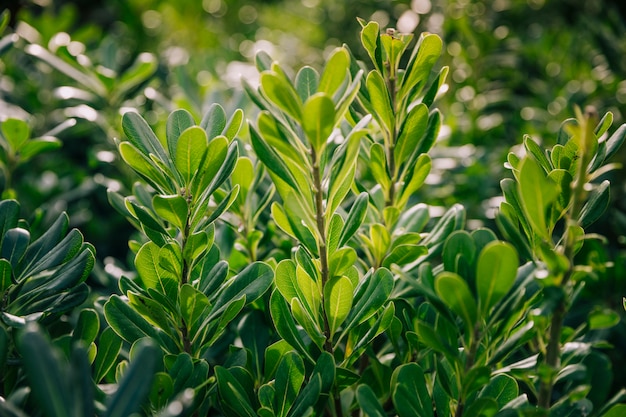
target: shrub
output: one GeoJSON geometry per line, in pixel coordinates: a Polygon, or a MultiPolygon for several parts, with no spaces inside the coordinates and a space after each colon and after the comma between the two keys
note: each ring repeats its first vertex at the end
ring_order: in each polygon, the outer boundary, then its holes
{"type": "MultiPolygon", "coordinates": [[[[554,146],[545,150],[530,138],[524,138],[525,156],[509,153],[508,166],[514,176],[502,180],[503,201],[497,219],[498,229],[466,230],[464,207],[456,204],[439,215],[418,200],[432,166],[429,152],[436,143],[443,116],[434,106],[449,69],[435,69],[443,44],[438,35],[423,33],[418,40],[390,29],[381,34],[378,23],[361,21],[361,42],[371,63],[358,62],[346,45],[333,50],[321,71],[305,65],[290,78],[289,71],[263,52],[254,61],[260,73],[258,88],[247,84],[246,92],[259,111],[246,125],[241,108],[228,114],[220,104],[211,105],[198,123],[189,110],[173,110],[161,130],[153,128],[139,112],[127,111],[121,119],[124,138],[114,141],[118,154],[135,175],[131,191],[109,189],[109,204],[137,230],[128,244],[132,269],[117,272],[115,294],[91,291],[85,281],[94,264],[94,250],[76,229],[68,232],[68,216],[62,215],[32,244],[27,222],[19,219],[19,204],[10,199],[1,202],[0,283],[1,296],[0,355],[0,411],[3,415],[88,416],[158,415],[289,416],[323,415],[412,416],[616,416],[623,411],[626,390],[613,390],[611,365],[600,330],[609,329],[620,320],[615,310],[596,310],[577,323],[570,316],[586,283],[592,283],[610,268],[601,237],[585,231],[608,207],[609,183],[601,178],[612,166],[609,161],[626,137],[626,125],[609,135],[611,112],[600,118],[590,109],[565,122],[554,146]]],[[[11,118],[1,125],[5,165],[26,155],[27,124],[11,118]]],[[[103,95],[123,100],[111,83],[103,95]]]]}

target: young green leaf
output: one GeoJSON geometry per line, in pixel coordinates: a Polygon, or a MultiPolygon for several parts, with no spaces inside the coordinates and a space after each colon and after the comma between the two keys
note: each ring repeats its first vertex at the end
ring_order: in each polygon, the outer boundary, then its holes
{"type": "Polygon", "coordinates": [[[176,154],[178,140],[182,132],[196,124],[192,115],[187,110],[179,109],[172,112],[168,117],[166,127],[166,134],[168,149],[170,156],[174,157],[176,154]]]}
{"type": "Polygon", "coordinates": [[[455,273],[444,271],[437,278],[435,282],[435,287],[437,294],[440,298],[447,306],[451,310],[463,319],[468,330],[473,329],[477,319],[477,309],[476,302],[465,280],[455,273]]]}
{"type": "Polygon", "coordinates": [[[331,334],[334,334],[344,321],[348,315],[352,306],[353,296],[353,286],[349,279],[344,276],[333,278],[327,282],[324,288],[324,306],[325,312],[328,318],[331,334]]]}
{"type": "Polygon", "coordinates": [[[334,104],[330,97],[324,93],[317,93],[306,100],[303,107],[302,127],[311,145],[319,154],[325,146],[331,134],[335,124],[335,111],[334,104]]]}
{"type": "Polygon", "coordinates": [[[267,71],[261,74],[260,81],[262,90],[271,102],[273,103],[290,116],[297,121],[302,121],[302,102],[290,82],[275,72],[267,71]]]}
{"type": "Polygon", "coordinates": [[[519,193],[525,216],[535,233],[548,241],[550,231],[546,217],[548,209],[558,196],[558,185],[547,177],[545,172],[537,162],[531,158],[525,158],[520,162],[519,184],[519,193]]]}
{"type": "Polygon", "coordinates": [[[395,122],[394,109],[392,108],[391,101],[385,82],[379,72],[375,71],[371,71],[366,78],[366,86],[370,95],[374,112],[373,116],[378,122],[381,128],[390,136],[395,129],[395,122]]]}
{"type": "Polygon", "coordinates": [[[174,159],[175,166],[185,181],[186,185],[190,184],[191,180],[196,174],[208,148],[208,140],[205,131],[200,127],[196,126],[192,126],[181,133],[176,146],[176,151],[174,159]]]}
{"type": "Polygon", "coordinates": [[[319,80],[318,91],[332,97],[345,81],[347,75],[349,75],[350,57],[348,51],[344,48],[336,48],[328,59],[323,72],[319,80]]]}
{"type": "Polygon", "coordinates": [[[30,127],[25,121],[14,118],[9,118],[0,124],[0,132],[9,145],[12,153],[17,153],[23,145],[27,142],[30,137],[30,127]]]}
{"type": "Polygon", "coordinates": [[[517,274],[517,270],[519,266],[519,261],[517,253],[511,244],[503,242],[490,242],[478,256],[477,267],[477,276],[476,283],[479,301],[483,317],[486,317],[491,308],[506,295],[513,285],[517,274]]]}

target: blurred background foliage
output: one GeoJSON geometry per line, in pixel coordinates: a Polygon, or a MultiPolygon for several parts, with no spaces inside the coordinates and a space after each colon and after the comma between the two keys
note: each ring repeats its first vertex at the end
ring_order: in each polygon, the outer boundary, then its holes
{"type": "MultiPolygon", "coordinates": [[[[357,58],[365,57],[358,40],[360,28],[356,17],[378,21],[382,27],[393,27],[402,32],[435,32],[444,38],[444,56],[439,64],[451,66],[446,93],[439,100],[445,123],[438,147],[433,150],[433,169],[420,198],[435,206],[448,207],[459,201],[467,207],[470,228],[493,224],[494,211],[499,203],[499,179],[506,175],[503,165],[507,152],[528,134],[547,145],[555,142],[560,121],[572,116],[574,105],[595,105],[601,112],[612,111],[616,127],[626,119],[626,4],[622,0],[354,0],[342,2],[330,0],[151,0],[90,1],[10,0],[11,21],[4,34],[13,45],[0,54],[0,118],[14,117],[27,118],[34,134],[42,135],[52,129],[63,142],[63,149],[37,158],[14,173],[21,181],[15,190],[23,208],[35,218],[53,218],[64,209],[98,249],[99,258],[124,257],[129,229],[108,207],[105,190],[132,186],[132,181],[117,160],[112,141],[120,135],[120,112],[136,107],[152,125],[162,126],[171,109],[188,108],[197,119],[212,102],[220,102],[228,112],[242,106],[249,118],[254,111],[242,94],[241,78],[258,83],[252,59],[262,49],[289,68],[309,64],[317,68],[332,48],[345,42],[357,58]],[[52,65],[47,52],[68,64],[75,72],[52,65]],[[90,76],[77,83],[76,72],[90,76]],[[41,45],[45,53],[31,45],[41,45]]],[[[624,170],[607,173],[615,185],[611,215],[598,224],[599,231],[609,238],[616,253],[625,248],[626,210],[624,170]]],[[[615,162],[626,163],[623,151],[615,162]]]]}

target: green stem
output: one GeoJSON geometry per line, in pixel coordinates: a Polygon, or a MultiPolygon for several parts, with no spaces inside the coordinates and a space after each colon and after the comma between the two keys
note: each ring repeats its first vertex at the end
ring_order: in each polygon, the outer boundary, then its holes
{"type": "MultiPolygon", "coordinates": [[[[311,148],[312,167],[314,183],[314,190],[316,210],[316,221],[319,237],[319,243],[318,248],[319,252],[320,262],[322,289],[325,286],[329,278],[329,274],[327,248],[325,228],[322,185],[320,169],[318,157],[314,148],[311,148]]],[[[326,312],[323,309],[324,331],[325,341],[324,346],[324,350],[332,354],[333,350],[331,340],[330,328],[326,312]]],[[[324,305],[323,292],[322,293],[322,306],[324,305]]]]}
{"type": "MultiPolygon", "coordinates": [[[[479,323],[476,323],[473,329],[467,356],[464,369],[464,375],[466,376],[474,365],[477,352],[478,344],[479,339],[480,341],[480,328],[479,323]]],[[[455,417],[460,417],[463,415],[465,404],[465,400],[463,392],[463,388],[458,400],[458,405],[455,412],[455,417]]]]}
{"type": "MultiPolygon", "coordinates": [[[[563,243],[563,253],[569,262],[569,268],[564,274],[559,286],[565,293],[573,274],[576,241],[574,237],[569,231],[571,227],[578,227],[578,219],[586,197],[585,185],[588,180],[587,167],[593,157],[586,145],[591,142],[586,135],[595,135],[589,124],[595,120],[593,113],[588,111],[582,120],[579,119],[580,132],[581,136],[580,141],[581,145],[579,161],[571,198],[572,203],[567,213],[563,243]]],[[[538,406],[546,410],[550,408],[555,376],[560,366],[561,338],[565,317],[567,313],[567,292],[560,299],[551,319],[549,336],[544,363],[551,371],[550,375],[541,381],[538,394],[538,406]]]]}

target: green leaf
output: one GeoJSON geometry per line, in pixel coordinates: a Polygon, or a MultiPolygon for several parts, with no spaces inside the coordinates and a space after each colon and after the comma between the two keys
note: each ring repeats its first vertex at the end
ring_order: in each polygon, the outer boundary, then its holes
{"type": "Polygon", "coordinates": [[[151,339],[143,339],[137,342],[136,350],[136,354],[130,364],[118,386],[116,393],[107,402],[107,409],[103,417],[126,417],[132,414],[138,410],[143,402],[148,396],[157,365],[161,355],[158,348],[151,339]]]}
{"type": "Polygon", "coordinates": [[[12,276],[13,270],[11,264],[5,259],[0,259],[0,297],[3,297],[5,291],[13,284],[12,280],[12,276]]]}
{"type": "Polygon", "coordinates": [[[2,246],[0,250],[0,258],[8,260],[13,268],[17,268],[18,264],[26,252],[30,239],[30,234],[28,230],[21,228],[14,228],[6,231],[2,241],[2,246]]]}
{"type": "Polygon", "coordinates": [[[447,306],[451,310],[463,319],[468,329],[473,329],[477,319],[477,309],[476,302],[466,282],[456,273],[444,271],[437,278],[435,282],[435,288],[438,295],[447,306]]]}
{"type": "Polygon", "coordinates": [[[62,146],[62,142],[56,138],[52,137],[42,137],[29,140],[29,141],[22,145],[21,149],[19,151],[19,155],[21,159],[21,162],[25,162],[29,160],[33,157],[41,153],[46,152],[60,148],[62,146]]]}
{"type": "Polygon", "coordinates": [[[215,366],[215,372],[218,389],[223,404],[227,405],[237,416],[244,417],[257,417],[250,399],[245,389],[237,379],[228,370],[221,366],[215,366]]]}
{"type": "Polygon", "coordinates": [[[222,135],[226,137],[230,143],[236,137],[242,127],[244,114],[242,109],[236,109],[231,117],[228,122],[222,133],[222,135]]]}
{"type": "Polygon", "coordinates": [[[217,103],[213,103],[203,117],[201,121],[200,125],[205,131],[210,142],[214,138],[222,134],[225,128],[226,124],[226,114],[222,106],[217,103]]]}
{"type": "Polygon", "coordinates": [[[168,164],[169,159],[162,144],[146,121],[137,112],[126,112],[122,117],[122,127],[127,137],[133,145],[143,153],[146,157],[151,153],[158,157],[160,160],[168,164]]]}
{"type": "Polygon", "coordinates": [[[333,278],[327,282],[324,288],[324,308],[328,319],[331,332],[331,337],[343,323],[351,310],[353,299],[353,287],[351,281],[345,276],[333,278]]]}
{"type": "Polygon", "coordinates": [[[72,341],[83,341],[84,346],[88,346],[96,340],[100,327],[99,317],[95,310],[86,308],[86,309],[81,310],[75,327],[72,336],[72,341]]]}
{"type": "Polygon", "coordinates": [[[286,164],[280,157],[257,132],[251,125],[250,127],[250,137],[252,145],[257,156],[269,170],[275,174],[290,187],[295,190],[299,188],[292,174],[286,164]]]}
{"type": "Polygon", "coordinates": [[[305,373],[304,364],[300,356],[296,353],[292,351],[286,354],[280,361],[276,372],[274,385],[275,391],[275,399],[276,403],[274,408],[277,417],[281,417],[285,416],[293,404],[304,380],[305,373]]]}
{"type": "Polygon", "coordinates": [[[301,354],[311,363],[315,362],[308,351],[302,338],[296,326],[296,324],[285,300],[281,294],[275,289],[270,298],[270,313],[278,334],[288,343],[301,354]]]}
{"type": "Polygon", "coordinates": [[[118,356],[121,350],[122,344],[122,340],[111,327],[107,327],[100,336],[98,344],[98,349],[94,364],[94,382],[99,383],[105,376],[115,365],[118,361],[118,356]]]}
{"type": "Polygon", "coordinates": [[[23,365],[30,383],[31,388],[38,403],[45,411],[47,416],[51,417],[72,416],[71,407],[73,403],[70,396],[71,390],[69,383],[69,364],[63,358],[58,350],[52,347],[50,343],[36,326],[29,324],[19,338],[19,349],[24,359],[23,365]]]}
{"type": "Polygon", "coordinates": [[[213,309],[207,320],[212,320],[221,314],[232,300],[236,300],[243,296],[246,296],[246,302],[249,303],[253,302],[265,293],[271,285],[274,277],[274,273],[270,266],[262,262],[254,262],[246,267],[234,277],[230,281],[228,285],[222,293],[215,300],[213,309]]]}
{"type": "Polygon", "coordinates": [[[409,363],[396,368],[392,377],[392,399],[399,417],[413,417],[417,416],[424,417],[433,417],[433,412],[432,401],[427,388],[424,374],[420,366],[414,363],[409,363]]]}
{"type": "Polygon", "coordinates": [[[318,374],[313,374],[309,381],[304,387],[296,399],[289,412],[286,417],[303,417],[307,416],[310,417],[314,416],[314,412],[313,408],[318,402],[320,398],[320,394],[322,393],[322,387],[321,376],[318,374]]]}
{"type": "Polygon", "coordinates": [[[382,55],[382,49],[381,45],[379,24],[374,21],[369,21],[363,28],[361,32],[361,42],[363,45],[378,72],[383,73],[384,69],[382,55]]]}
{"type": "Polygon", "coordinates": [[[338,247],[341,247],[347,244],[348,242],[360,227],[363,222],[367,211],[369,198],[367,192],[363,192],[357,196],[349,212],[343,227],[339,240],[338,247]]]}
{"type": "Polygon", "coordinates": [[[428,248],[422,245],[408,244],[402,244],[398,245],[394,245],[393,248],[387,256],[383,259],[382,266],[390,269],[392,265],[403,266],[410,263],[427,254],[428,254],[428,248]]]}
{"type": "Polygon", "coordinates": [[[177,195],[155,195],[152,201],[153,207],[156,213],[163,219],[176,227],[180,230],[184,230],[187,223],[188,207],[187,201],[183,196],[177,195]]]}
{"type": "Polygon", "coordinates": [[[135,266],[139,276],[145,288],[157,288],[160,276],[158,268],[159,262],[159,255],[160,247],[153,242],[149,241],[142,246],[135,258],[135,266]]]}
{"type": "Polygon", "coordinates": [[[302,102],[291,84],[287,79],[280,76],[275,72],[266,71],[260,74],[260,82],[262,90],[268,98],[269,100],[294,119],[298,121],[302,121],[302,102]]]}
{"type": "Polygon", "coordinates": [[[336,48],[327,60],[324,70],[320,78],[318,89],[319,92],[323,92],[332,97],[344,82],[349,72],[348,72],[350,65],[350,56],[348,52],[345,48],[336,48]]]}
{"type": "Polygon", "coordinates": [[[139,339],[146,337],[159,340],[159,337],[156,331],[145,319],[117,295],[112,295],[104,306],[104,312],[107,323],[111,326],[117,335],[128,342],[132,343],[139,339]]]}
{"type": "Polygon", "coordinates": [[[393,275],[385,268],[379,268],[373,273],[366,274],[357,288],[354,296],[353,307],[345,320],[344,333],[372,317],[387,301],[390,295],[394,285],[393,275]]]}
{"type": "Polygon", "coordinates": [[[506,374],[498,374],[492,378],[486,386],[479,392],[479,398],[490,398],[496,401],[500,409],[518,396],[519,392],[517,381],[512,377],[506,374]]]}
{"type": "Polygon", "coordinates": [[[558,185],[548,178],[543,170],[535,160],[531,158],[525,158],[520,162],[519,184],[519,195],[522,203],[525,216],[535,233],[548,241],[550,231],[546,220],[546,216],[549,208],[558,196],[558,185]]]}
{"type": "Polygon", "coordinates": [[[514,284],[519,265],[519,261],[517,253],[513,246],[504,242],[490,242],[479,255],[477,263],[477,278],[476,282],[478,297],[483,317],[486,317],[491,308],[507,294],[514,284]]]}
{"type": "Polygon", "coordinates": [[[610,204],[610,181],[605,180],[589,194],[588,200],[580,211],[579,218],[580,225],[584,228],[586,228],[600,218],[610,204]]]}
{"type": "Polygon", "coordinates": [[[202,321],[207,313],[210,311],[210,304],[206,295],[189,284],[185,284],[181,287],[179,296],[180,300],[180,312],[187,329],[195,331],[196,324],[202,321]]]}
{"type": "Polygon", "coordinates": [[[535,159],[544,170],[546,174],[550,172],[553,168],[551,163],[545,154],[544,150],[529,136],[527,134],[524,138],[524,146],[529,154],[535,159]]]}
{"type": "Polygon", "coordinates": [[[626,413],[626,404],[617,404],[612,407],[605,413],[600,417],[623,417],[626,413]]]}
{"type": "Polygon", "coordinates": [[[370,386],[365,384],[360,384],[357,388],[356,392],[356,396],[359,406],[364,414],[368,417],[387,417],[387,414],[382,407],[376,395],[370,386]]]}
{"type": "Polygon", "coordinates": [[[333,100],[325,93],[317,93],[309,98],[304,104],[303,109],[302,127],[309,141],[318,154],[325,146],[333,130],[335,123],[335,110],[333,100]]]}
{"type": "Polygon", "coordinates": [[[296,89],[301,100],[304,102],[318,91],[319,79],[319,75],[316,70],[309,66],[303,66],[298,72],[296,76],[295,83],[296,89]]]}
{"type": "Polygon", "coordinates": [[[613,156],[620,148],[626,138],[626,124],[622,124],[606,141],[606,151],[605,160],[607,160],[613,156]]]}
{"type": "Polygon", "coordinates": [[[236,202],[235,208],[243,210],[250,187],[251,187],[255,177],[255,168],[253,163],[249,157],[239,157],[231,176],[231,185],[239,185],[239,191],[236,202]]]}
{"type": "Polygon", "coordinates": [[[195,125],[195,122],[192,115],[186,109],[177,109],[168,116],[166,127],[166,133],[168,149],[170,156],[173,158],[176,154],[178,140],[183,131],[195,125]]]}
{"type": "Polygon", "coordinates": [[[419,142],[427,129],[429,116],[428,109],[425,104],[420,104],[413,107],[408,113],[400,129],[394,151],[395,160],[398,168],[403,163],[407,161],[409,157],[416,149],[419,142]]]}
{"type": "Polygon", "coordinates": [[[0,132],[9,145],[13,153],[16,153],[27,142],[30,137],[30,128],[27,122],[19,119],[9,118],[0,124],[0,132]]]}
{"type": "Polygon", "coordinates": [[[330,254],[329,261],[329,271],[331,277],[337,277],[342,275],[352,266],[356,263],[357,259],[357,253],[353,248],[349,247],[344,247],[334,251],[330,254]]]}
{"type": "Polygon", "coordinates": [[[152,185],[157,189],[168,190],[172,190],[172,188],[169,181],[153,161],[140,152],[134,145],[128,142],[121,142],[118,147],[121,156],[125,163],[142,176],[152,185]]]}
{"type": "Polygon", "coordinates": [[[421,34],[407,66],[398,95],[399,100],[403,100],[408,95],[413,96],[419,92],[425,85],[432,69],[441,54],[443,44],[442,40],[439,36],[425,32],[421,34]]]}
{"type": "Polygon", "coordinates": [[[407,204],[410,198],[423,184],[431,169],[432,163],[429,155],[425,153],[419,156],[413,166],[409,168],[408,172],[404,179],[404,184],[401,195],[397,204],[401,207],[407,204]]]}
{"type": "Polygon", "coordinates": [[[208,140],[205,131],[200,127],[196,126],[192,126],[181,133],[176,146],[176,151],[174,161],[176,167],[184,179],[186,184],[189,184],[198,170],[208,148],[208,140]]]}
{"type": "Polygon", "coordinates": [[[373,116],[378,122],[381,128],[390,136],[395,130],[395,120],[394,111],[391,104],[391,100],[384,80],[378,71],[371,71],[366,78],[366,86],[370,95],[373,108],[374,111],[373,116]]]}

